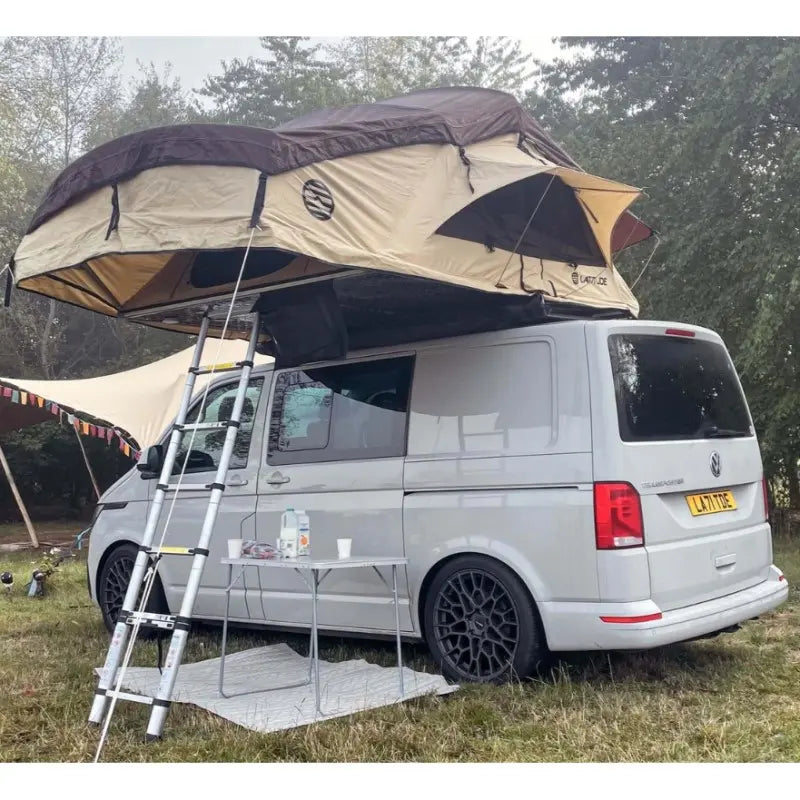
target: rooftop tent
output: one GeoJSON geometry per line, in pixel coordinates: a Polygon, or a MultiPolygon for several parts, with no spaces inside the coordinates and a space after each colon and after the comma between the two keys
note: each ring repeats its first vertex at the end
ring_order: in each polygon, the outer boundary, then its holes
{"type": "MultiPolygon", "coordinates": [[[[141,449],[156,443],[158,437],[176,415],[194,349],[190,347],[160,360],[137,368],[94,378],[71,380],[34,380],[0,376],[0,384],[34,395],[79,417],[90,416],[120,429],[135,440],[141,449]]],[[[56,418],[45,405],[13,403],[0,392],[0,434],[56,418]]],[[[207,361],[213,360],[220,347],[219,362],[238,362],[246,356],[246,344],[241,341],[208,341],[205,352],[207,361]]],[[[213,376],[199,374],[195,380],[195,391],[201,390],[213,376]]],[[[257,364],[270,362],[269,357],[259,356],[255,359],[257,364]]]]}
{"type": "Polygon", "coordinates": [[[276,292],[273,307],[288,287],[327,283],[314,297],[322,304],[337,304],[351,344],[374,345],[387,340],[387,323],[397,341],[481,328],[525,323],[541,315],[543,297],[554,306],[637,314],[638,304],[612,266],[614,252],[648,238],[653,232],[626,210],[639,194],[637,189],[585,173],[553,142],[511,96],[491,89],[452,88],[427,90],[373,104],[317,112],[271,130],[227,125],[180,125],[144,131],[106,143],[69,166],[50,187],[13,259],[16,286],[107,314],[189,333],[198,330],[197,304],[230,298],[247,246],[251,247],[237,296],[251,305],[264,292],[276,292]]]}

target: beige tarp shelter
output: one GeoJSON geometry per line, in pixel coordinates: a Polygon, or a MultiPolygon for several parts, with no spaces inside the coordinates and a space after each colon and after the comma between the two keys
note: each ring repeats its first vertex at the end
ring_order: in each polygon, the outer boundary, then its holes
{"type": "MultiPolygon", "coordinates": [[[[159,436],[176,415],[194,350],[190,347],[160,360],[137,368],[95,378],[72,380],[33,380],[11,377],[0,377],[0,384],[34,395],[78,417],[90,416],[122,430],[142,449],[155,443],[159,436]]],[[[0,434],[54,419],[46,405],[14,403],[0,392],[0,434]]],[[[239,340],[207,340],[204,363],[227,363],[240,361],[246,357],[247,344],[239,340]]],[[[0,447],[0,464],[4,469],[34,544],[37,540],[29,516],[15,485],[5,457],[0,447]]],[[[195,377],[195,392],[200,392],[214,376],[206,374],[195,377]]],[[[97,485],[81,442],[81,448],[96,491],[97,485]]],[[[272,359],[266,356],[255,356],[255,364],[269,363],[272,359]]]]}
{"type": "MultiPolygon", "coordinates": [[[[99,377],[74,380],[34,380],[0,376],[0,382],[49,400],[81,417],[87,415],[106,422],[128,433],[142,450],[153,444],[176,414],[194,349],[190,347],[160,360],[137,368],[99,377]]],[[[14,404],[0,398],[0,434],[53,418],[48,410],[34,406],[14,404]]],[[[208,340],[205,350],[206,361],[212,363],[220,347],[219,362],[238,362],[246,357],[246,343],[239,340],[208,340]]],[[[213,376],[207,374],[195,376],[195,392],[201,391],[213,376]]],[[[256,356],[255,364],[271,363],[268,356],[256,356]]]]}
{"type": "Polygon", "coordinates": [[[332,287],[353,345],[383,344],[390,329],[395,339],[425,337],[464,330],[465,319],[483,328],[526,321],[544,300],[555,306],[600,309],[635,316],[638,304],[613,266],[613,254],[652,235],[652,231],[627,211],[640,190],[581,171],[508,94],[484,89],[432,89],[369,105],[317,112],[272,130],[227,125],[182,125],[144,131],[104,144],[68,167],[50,187],[13,259],[16,286],[97,311],[177,330],[196,331],[198,322],[191,310],[204,300],[230,297],[246,250],[248,258],[237,296],[245,298],[323,282],[332,287]]]}

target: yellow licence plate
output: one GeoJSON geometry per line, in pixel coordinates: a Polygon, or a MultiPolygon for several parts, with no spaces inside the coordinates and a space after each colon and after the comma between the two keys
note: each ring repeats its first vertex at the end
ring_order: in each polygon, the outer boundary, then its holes
{"type": "Polygon", "coordinates": [[[687,494],[686,499],[690,512],[694,516],[698,516],[736,510],[737,506],[732,491],[720,491],[688,495],[687,494]]]}

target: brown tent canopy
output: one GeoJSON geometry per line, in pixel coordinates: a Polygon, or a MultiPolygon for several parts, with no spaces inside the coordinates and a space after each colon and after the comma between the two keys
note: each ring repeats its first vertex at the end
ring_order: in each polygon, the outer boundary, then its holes
{"type": "MultiPolygon", "coordinates": [[[[640,191],[581,171],[509,94],[484,89],[450,88],[423,91],[369,105],[317,112],[272,130],[226,125],[182,125],[143,131],[102,145],[67,168],[50,187],[15,255],[14,276],[18,287],[105,313],[178,330],[195,330],[197,303],[231,296],[246,247],[251,246],[240,290],[244,297],[323,281],[333,286],[350,332],[362,330],[364,344],[375,343],[375,311],[392,315],[420,295],[419,280],[442,287],[437,296],[448,302],[429,311],[450,324],[479,305],[494,325],[529,315],[542,295],[556,303],[636,314],[637,304],[611,264],[614,251],[646,239],[653,232],[626,211],[640,191]]],[[[434,332],[429,313],[419,331],[434,332]]]]}

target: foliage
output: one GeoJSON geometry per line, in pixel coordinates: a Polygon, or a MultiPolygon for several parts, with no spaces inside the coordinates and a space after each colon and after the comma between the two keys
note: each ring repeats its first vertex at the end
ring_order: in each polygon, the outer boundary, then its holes
{"type": "MultiPolygon", "coordinates": [[[[715,328],[727,342],[741,375],[758,429],[768,472],[787,475],[798,502],[796,467],[800,449],[800,377],[797,367],[800,280],[797,276],[800,236],[793,201],[800,176],[800,42],[795,39],[690,39],[616,38],[569,40],[566,57],[540,69],[540,92],[527,98],[533,111],[546,121],[585,168],[645,187],[649,198],[635,209],[661,232],[662,243],[637,288],[644,316],[683,320],[715,328]]],[[[630,279],[636,275],[650,247],[641,246],[635,263],[622,261],[621,269],[630,279]]]]}
{"type": "Polygon", "coordinates": [[[265,52],[264,58],[222,62],[222,73],[207,78],[198,94],[208,98],[213,106],[213,118],[220,122],[273,127],[317,108],[335,104],[343,98],[337,86],[341,76],[334,64],[320,57],[321,46],[310,44],[308,37],[261,37],[261,44],[265,52]]]}
{"type": "MultiPolygon", "coordinates": [[[[374,100],[436,85],[475,84],[516,93],[584,168],[646,188],[647,196],[634,210],[660,231],[661,244],[635,288],[644,315],[704,324],[722,333],[739,368],[760,436],[765,465],[772,479],[800,506],[796,466],[800,452],[800,376],[797,365],[800,285],[797,268],[800,237],[793,201],[800,176],[800,44],[797,39],[622,38],[562,40],[563,57],[550,64],[535,64],[514,39],[499,37],[424,36],[420,37],[353,37],[316,43],[305,37],[262,37],[263,57],[224,62],[195,95],[185,92],[170,70],[142,64],[139,76],[126,86],[121,83],[119,42],[106,38],[7,38],[0,41],[0,258],[9,258],[47,185],[65,162],[110,138],[151,126],[206,120],[273,126],[321,107],[374,100]]],[[[11,308],[0,315],[0,374],[33,377],[86,377],[142,364],[186,346],[186,337],[145,329],[18,291],[11,308]]],[[[58,502],[77,503],[86,486],[76,490],[70,478],[82,468],[49,475],[33,465],[38,449],[44,454],[47,436],[29,430],[6,438],[12,458],[20,460],[25,493],[38,499],[43,480],[64,481],[52,490],[58,502]]],[[[621,272],[633,282],[652,249],[646,242],[619,259],[621,272]]],[[[69,439],[51,425],[54,447],[70,447],[69,439]]]]}
{"type": "Polygon", "coordinates": [[[213,117],[219,121],[272,127],[316,109],[353,103],[372,102],[419,89],[452,85],[479,85],[520,94],[531,73],[528,56],[523,51],[519,42],[505,37],[483,37],[471,42],[467,37],[427,36],[423,37],[349,37],[326,44],[313,44],[305,37],[261,37],[264,58],[223,62],[221,74],[208,77],[199,93],[211,103],[213,117]]]}

